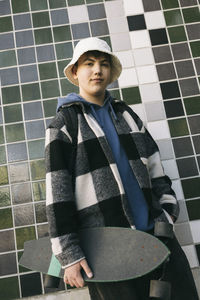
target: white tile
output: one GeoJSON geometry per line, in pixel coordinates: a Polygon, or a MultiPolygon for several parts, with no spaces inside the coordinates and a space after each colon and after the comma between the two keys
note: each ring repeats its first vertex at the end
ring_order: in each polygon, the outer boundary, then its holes
{"type": "Polygon", "coordinates": [[[78,6],[74,6],[68,7],[68,12],[70,23],[80,23],[89,21],[89,18],[87,8],[85,5],[76,5],[78,6]]]}
{"type": "Polygon", "coordinates": [[[111,18],[118,18],[124,16],[125,14],[123,3],[123,1],[108,1],[104,3],[105,7],[106,14],[108,19],[111,18]]]}
{"type": "Polygon", "coordinates": [[[156,11],[152,12],[148,12],[144,14],[146,23],[148,29],[154,29],[166,27],[165,19],[162,11],[156,11]]]}
{"type": "Polygon", "coordinates": [[[153,83],[155,84],[148,84],[142,85],[139,87],[142,100],[142,102],[145,102],[158,101],[162,100],[162,96],[160,86],[158,83],[153,83]]]}
{"type": "Polygon", "coordinates": [[[154,65],[150,65],[152,66],[144,66],[136,67],[137,74],[138,76],[138,80],[140,84],[152,83],[153,82],[158,82],[158,78],[156,69],[154,65]]]}
{"type": "Polygon", "coordinates": [[[138,31],[134,31],[130,32],[130,34],[131,44],[133,49],[147,47],[151,47],[151,44],[149,34],[147,30],[136,30],[138,31]]]}
{"type": "Polygon", "coordinates": [[[169,179],[175,179],[179,178],[179,175],[176,162],[174,161],[176,160],[164,160],[166,161],[162,161],[162,166],[163,164],[165,174],[171,178],[169,179]]]}
{"type": "Polygon", "coordinates": [[[127,87],[131,86],[138,85],[138,82],[136,72],[134,68],[131,68],[127,69],[123,69],[121,74],[118,80],[119,86],[119,87],[124,88],[122,87],[127,87]]]}
{"type": "Polygon", "coordinates": [[[200,220],[196,220],[194,221],[190,221],[190,225],[192,233],[192,238],[193,236],[194,243],[200,243],[200,220]]]}
{"type": "Polygon", "coordinates": [[[114,33],[127,32],[129,31],[127,19],[124,17],[118,17],[120,18],[109,19],[107,20],[110,34],[114,33]]]}
{"type": "Polygon", "coordinates": [[[147,122],[145,113],[144,109],[143,104],[133,104],[135,105],[130,105],[130,106],[132,109],[140,118],[144,123],[146,125],[147,122]]]}
{"type": "Polygon", "coordinates": [[[138,66],[153,64],[155,63],[153,53],[151,48],[140,48],[142,49],[137,49],[133,50],[133,54],[135,62],[135,65],[138,66]]]}
{"type": "Polygon", "coordinates": [[[148,122],[147,127],[150,133],[155,140],[163,139],[168,138],[170,138],[170,134],[168,124],[166,120],[161,120],[163,121],[148,122]]]}
{"type": "Polygon", "coordinates": [[[143,7],[142,0],[125,0],[123,1],[124,3],[125,14],[127,15],[134,15],[144,13],[144,9],[143,7]]]}
{"type": "Polygon", "coordinates": [[[172,188],[174,191],[178,200],[180,200],[184,199],[184,197],[182,187],[180,180],[173,180],[172,183],[172,188]]]}
{"type": "Polygon", "coordinates": [[[125,51],[117,52],[114,53],[119,59],[123,67],[123,68],[127,68],[135,66],[134,65],[134,61],[133,57],[132,52],[130,49],[129,51],[125,51]]]}
{"type": "Polygon", "coordinates": [[[156,101],[156,102],[145,103],[145,109],[147,117],[147,121],[154,121],[166,119],[166,117],[163,102],[159,101],[161,102],[156,101]]]}
{"type": "Polygon", "coordinates": [[[116,34],[112,34],[111,37],[112,48],[114,52],[118,51],[129,50],[131,49],[131,45],[129,33],[120,33],[116,34]]]}

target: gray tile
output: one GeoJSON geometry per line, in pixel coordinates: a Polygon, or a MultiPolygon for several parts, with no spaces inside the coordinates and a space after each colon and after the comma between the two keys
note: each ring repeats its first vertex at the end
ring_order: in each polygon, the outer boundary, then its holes
{"type": "Polygon", "coordinates": [[[91,27],[92,36],[101,36],[108,35],[109,33],[107,22],[106,20],[101,20],[103,21],[98,21],[92,22],[90,23],[91,27]]]}
{"type": "Polygon", "coordinates": [[[26,144],[24,141],[23,143],[19,143],[9,144],[7,146],[8,158],[8,162],[11,162],[23,160],[27,160],[28,156],[27,155],[27,151],[26,144]]]}
{"type": "Polygon", "coordinates": [[[186,25],[186,27],[189,39],[192,40],[196,39],[200,39],[200,23],[196,23],[198,24],[186,25]]]}
{"type": "Polygon", "coordinates": [[[30,139],[40,138],[45,136],[45,132],[44,121],[42,120],[40,121],[36,121],[26,122],[26,128],[27,134],[27,138],[30,139]]]}
{"type": "Polygon", "coordinates": [[[27,64],[34,63],[36,62],[35,51],[35,50],[32,46],[31,48],[27,48],[19,49],[17,50],[18,62],[20,64],[27,64]]]}
{"type": "Polygon", "coordinates": [[[22,183],[24,184],[11,185],[11,187],[12,201],[14,205],[16,204],[20,204],[30,202],[32,201],[32,196],[31,187],[30,183],[22,183]]]}
{"type": "Polygon", "coordinates": [[[89,17],[90,20],[101,19],[106,18],[106,16],[105,9],[103,4],[98,4],[96,5],[92,5],[87,7],[88,11],[89,17]]]}
{"type": "Polygon", "coordinates": [[[192,137],[195,149],[195,152],[198,154],[200,154],[200,135],[196,135],[198,136],[194,136],[192,137]]]}
{"type": "MultiPolygon", "coordinates": [[[[4,123],[3,122],[2,115],[2,108],[0,108],[0,124],[4,123]]],[[[1,100],[0,103],[1,105],[1,100]]]]}
{"type": "Polygon", "coordinates": [[[25,120],[29,120],[38,119],[43,117],[42,108],[41,102],[33,102],[31,103],[27,103],[23,105],[24,109],[24,114],[25,120]]]}
{"type": "Polygon", "coordinates": [[[0,248],[0,252],[4,252],[11,251],[15,250],[14,233],[14,231],[12,230],[7,230],[5,231],[1,231],[0,234],[0,241],[1,239],[0,248]]]}
{"type": "Polygon", "coordinates": [[[18,164],[13,164],[9,165],[10,182],[13,183],[24,182],[30,180],[29,170],[28,165],[28,163],[16,163],[18,164]]]}
{"type": "Polygon", "coordinates": [[[197,0],[180,0],[180,4],[182,7],[186,6],[190,6],[197,5],[197,0]]]}
{"type": "Polygon", "coordinates": [[[151,11],[161,10],[160,1],[158,0],[150,0],[152,1],[146,0],[142,0],[144,8],[145,13],[146,12],[151,11]]]}
{"type": "Polygon", "coordinates": [[[153,102],[149,103],[146,103],[145,105],[145,109],[147,117],[147,120],[150,121],[162,120],[166,118],[165,113],[164,107],[162,102],[153,102]]]}
{"type": "Polygon", "coordinates": [[[6,50],[11,49],[15,47],[14,44],[14,40],[13,33],[9,33],[5,34],[1,34],[0,37],[0,50],[6,50]]]}
{"type": "Polygon", "coordinates": [[[200,59],[195,59],[194,62],[195,62],[195,66],[197,74],[200,75],[200,59]]]}
{"type": "Polygon", "coordinates": [[[18,15],[14,15],[14,22],[15,30],[26,29],[30,28],[32,27],[30,14],[22,14],[18,15]]]}
{"type": "Polygon", "coordinates": [[[8,69],[2,69],[0,70],[1,84],[2,86],[15,84],[19,83],[18,73],[17,68],[10,68],[8,69]]]}
{"type": "Polygon", "coordinates": [[[42,223],[47,222],[46,213],[46,207],[45,202],[40,202],[35,204],[36,220],[37,223],[42,223]]]}
{"type": "Polygon", "coordinates": [[[35,65],[31,65],[29,66],[25,66],[18,68],[20,69],[20,73],[21,83],[36,81],[38,81],[38,77],[37,66],[35,65]]]}
{"type": "Polygon", "coordinates": [[[158,145],[162,161],[163,160],[173,159],[174,157],[173,149],[172,145],[171,140],[167,139],[162,139],[164,140],[160,140],[156,141],[157,145],[158,145]]]}
{"type": "Polygon", "coordinates": [[[0,266],[1,264],[0,272],[0,276],[4,276],[17,273],[17,267],[16,258],[16,254],[14,253],[10,253],[8,254],[4,254],[0,255],[0,266]]]}
{"type": "Polygon", "coordinates": [[[41,224],[43,225],[39,225],[37,226],[38,238],[40,238],[44,237],[49,236],[49,233],[48,224],[41,224]]]}
{"type": "Polygon", "coordinates": [[[16,43],[17,47],[22,47],[34,45],[33,34],[32,30],[26,30],[28,31],[23,31],[17,32],[15,33],[16,37],[16,43]]]}
{"type": "Polygon", "coordinates": [[[14,218],[15,226],[20,226],[29,225],[34,223],[34,211],[33,206],[32,204],[28,204],[26,205],[22,205],[14,207],[13,211],[14,213],[14,218]]]}
{"type": "Polygon", "coordinates": [[[188,222],[189,220],[187,209],[186,205],[185,200],[179,200],[179,204],[180,210],[179,216],[176,222],[179,223],[188,222]]]}
{"type": "Polygon", "coordinates": [[[171,45],[174,58],[176,60],[184,59],[189,58],[191,57],[189,49],[188,43],[182,43],[178,44],[173,44],[171,45]]]}
{"type": "Polygon", "coordinates": [[[79,39],[86,38],[90,36],[89,27],[88,23],[83,23],[79,24],[73,24],[71,25],[73,38],[75,39],[79,39]]]}
{"type": "Polygon", "coordinates": [[[186,223],[176,224],[175,225],[175,233],[177,238],[179,242],[182,246],[184,245],[193,244],[193,240],[191,232],[190,226],[188,222],[184,222],[186,223]]]}
{"type": "Polygon", "coordinates": [[[68,24],[69,22],[68,14],[66,9],[62,9],[58,10],[51,10],[51,15],[52,25],[68,24]]]}
{"type": "Polygon", "coordinates": [[[195,76],[195,72],[193,66],[192,60],[189,60],[185,61],[177,62],[175,63],[178,76],[180,78],[195,76]]]}
{"type": "Polygon", "coordinates": [[[55,60],[55,54],[53,45],[45,45],[47,46],[42,46],[36,47],[37,57],[38,62],[42,62],[55,60]]]}
{"type": "Polygon", "coordinates": [[[199,94],[199,88],[196,78],[193,78],[189,79],[181,80],[179,81],[182,94],[184,96],[196,95],[199,94]]]}
{"type": "Polygon", "coordinates": [[[156,63],[164,62],[169,61],[173,60],[172,59],[171,50],[170,52],[170,47],[168,46],[163,46],[161,47],[154,47],[153,50],[154,58],[156,63]]]}
{"type": "Polygon", "coordinates": [[[158,75],[160,81],[170,80],[171,79],[175,79],[176,77],[176,75],[173,63],[167,63],[169,64],[164,64],[156,65],[156,67],[158,75]]]}
{"type": "Polygon", "coordinates": [[[200,283],[199,285],[200,281],[200,267],[199,267],[197,268],[192,269],[192,271],[194,278],[197,290],[199,297],[200,300],[200,283]]]}
{"type": "Polygon", "coordinates": [[[190,129],[192,134],[199,134],[200,132],[200,115],[195,116],[191,117],[188,118],[190,129]]]}
{"type": "Polygon", "coordinates": [[[1,0],[0,3],[0,15],[6,15],[11,13],[10,5],[10,1],[6,0],[1,0]]]}

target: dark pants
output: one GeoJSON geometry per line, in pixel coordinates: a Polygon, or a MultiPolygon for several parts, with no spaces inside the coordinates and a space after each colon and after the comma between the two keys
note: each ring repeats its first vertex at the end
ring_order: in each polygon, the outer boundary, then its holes
{"type": "MultiPolygon", "coordinates": [[[[183,251],[176,238],[175,237],[167,242],[167,246],[171,252],[169,261],[166,265],[165,275],[163,280],[167,281],[171,283],[171,300],[199,300],[191,270],[187,259],[183,251]]],[[[88,283],[89,292],[92,300],[149,300],[149,288],[151,279],[160,279],[162,272],[163,267],[161,267],[146,275],[140,278],[121,282],[99,283],[88,283]]]]}

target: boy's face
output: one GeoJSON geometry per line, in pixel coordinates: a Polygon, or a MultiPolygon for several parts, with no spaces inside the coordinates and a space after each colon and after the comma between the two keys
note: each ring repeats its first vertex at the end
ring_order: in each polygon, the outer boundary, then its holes
{"type": "Polygon", "coordinates": [[[95,57],[92,53],[85,53],[78,59],[78,65],[73,67],[73,75],[74,79],[78,79],[79,85],[79,91],[81,96],[86,99],[91,99],[91,97],[100,98],[105,95],[105,90],[110,81],[111,71],[111,67],[110,62],[108,57],[102,53],[99,57],[95,57]]]}

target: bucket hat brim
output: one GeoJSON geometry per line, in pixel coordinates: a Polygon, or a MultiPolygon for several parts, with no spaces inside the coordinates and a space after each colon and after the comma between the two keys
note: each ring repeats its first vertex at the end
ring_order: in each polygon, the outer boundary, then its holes
{"type": "Polygon", "coordinates": [[[100,38],[90,37],[92,38],[87,38],[80,41],[79,41],[74,50],[74,52],[73,57],[71,61],[64,69],[64,74],[71,83],[77,86],[79,86],[78,80],[74,79],[72,70],[74,65],[83,54],[89,51],[99,51],[110,55],[111,61],[111,76],[109,84],[117,80],[120,75],[122,70],[122,66],[117,56],[112,53],[110,48],[108,44],[103,40],[99,39],[100,38]]]}

